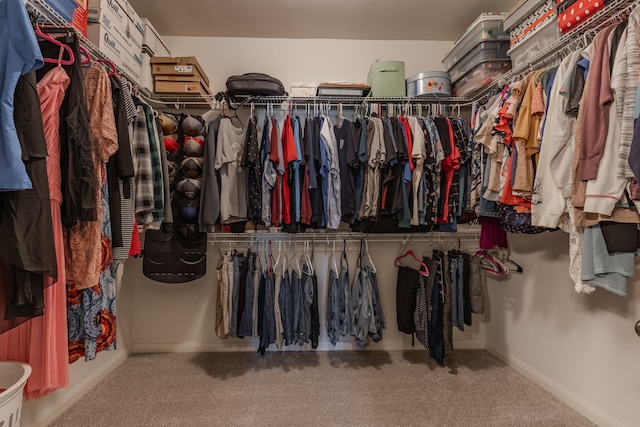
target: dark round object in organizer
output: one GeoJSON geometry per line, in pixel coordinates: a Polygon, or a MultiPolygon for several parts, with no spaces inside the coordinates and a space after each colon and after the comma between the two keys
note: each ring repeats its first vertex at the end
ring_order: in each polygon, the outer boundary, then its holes
{"type": "Polygon", "coordinates": [[[197,206],[189,204],[181,207],[180,210],[180,215],[185,224],[197,224],[198,218],[198,212],[199,210],[197,206]]]}
{"type": "Polygon", "coordinates": [[[193,157],[199,157],[203,156],[204,152],[204,148],[205,142],[203,137],[199,135],[195,137],[187,136],[184,140],[183,148],[185,155],[193,157]]]}
{"type": "Polygon", "coordinates": [[[193,116],[187,115],[182,121],[181,126],[183,131],[185,135],[193,136],[197,136],[202,134],[205,128],[205,126],[203,122],[197,118],[193,116]]]}
{"type": "Polygon", "coordinates": [[[202,176],[203,170],[203,165],[204,161],[202,157],[186,157],[181,163],[182,171],[185,176],[189,178],[196,178],[202,176]]]}
{"type": "Polygon", "coordinates": [[[194,179],[187,178],[182,180],[178,182],[177,186],[177,190],[184,194],[188,199],[198,199],[200,195],[201,187],[201,181],[194,179]]]}

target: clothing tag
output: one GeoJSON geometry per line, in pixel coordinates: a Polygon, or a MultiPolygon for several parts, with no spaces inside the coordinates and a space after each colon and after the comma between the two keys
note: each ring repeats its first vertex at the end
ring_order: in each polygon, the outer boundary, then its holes
{"type": "Polygon", "coordinates": [[[345,140],[344,139],[340,139],[339,145],[339,149],[341,149],[342,150],[344,146],[345,142],[345,140]]]}

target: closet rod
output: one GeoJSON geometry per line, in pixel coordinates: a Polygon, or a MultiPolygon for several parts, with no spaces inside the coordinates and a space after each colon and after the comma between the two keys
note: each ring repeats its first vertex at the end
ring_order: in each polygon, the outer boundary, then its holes
{"type": "Polygon", "coordinates": [[[477,240],[480,236],[480,230],[472,230],[453,233],[442,232],[422,233],[351,233],[347,232],[305,233],[286,233],[278,232],[274,233],[268,232],[246,233],[210,233],[207,240],[211,243],[225,243],[229,241],[255,240],[256,241],[313,241],[314,243],[351,241],[352,242],[357,242],[362,239],[372,242],[385,242],[402,241],[425,242],[453,242],[463,240],[477,240]]]}

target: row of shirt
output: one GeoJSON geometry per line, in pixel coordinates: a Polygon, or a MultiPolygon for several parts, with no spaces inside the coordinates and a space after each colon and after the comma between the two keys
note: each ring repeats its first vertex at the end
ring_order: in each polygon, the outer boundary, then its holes
{"type": "Polygon", "coordinates": [[[634,253],[637,249],[636,232],[622,232],[631,247],[624,253],[613,250],[612,225],[639,224],[640,176],[640,85],[640,43],[637,37],[640,26],[640,8],[636,8],[626,21],[614,23],[600,31],[586,48],[570,53],[555,67],[530,72],[521,80],[507,86],[484,106],[474,112],[475,146],[473,161],[482,172],[472,186],[472,203],[478,215],[499,217],[503,223],[518,217],[524,233],[560,228],[570,234],[570,273],[578,292],[590,293],[599,287],[623,296],[627,294],[627,282],[634,270],[634,253]],[[516,213],[508,218],[502,216],[506,209],[516,213]]]}
{"type": "Polygon", "coordinates": [[[215,148],[206,147],[203,161],[205,170],[203,186],[210,190],[201,193],[201,204],[211,207],[200,219],[200,231],[213,231],[216,224],[231,224],[248,220],[269,227],[282,227],[287,231],[295,232],[309,227],[336,229],[344,223],[354,226],[390,219],[400,228],[425,227],[432,229],[438,225],[445,231],[454,231],[459,218],[471,212],[468,195],[470,187],[470,127],[467,121],[459,118],[409,116],[388,118],[368,117],[351,121],[341,117],[334,124],[327,115],[304,118],[288,116],[280,122],[274,117],[266,116],[260,130],[257,117],[251,117],[245,129],[236,127],[230,118],[218,117],[209,124],[209,135],[206,144],[214,144],[215,148]],[[206,175],[206,169],[213,165],[218,174],[206,175]]]}

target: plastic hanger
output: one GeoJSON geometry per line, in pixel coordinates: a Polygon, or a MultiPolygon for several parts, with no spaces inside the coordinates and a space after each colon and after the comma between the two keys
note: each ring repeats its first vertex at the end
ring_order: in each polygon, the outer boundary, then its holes
{"type": "Polygon", "coordinates": [[[495,257],[490,254],[487,251],[481,250],[475,253],[475,255],[489,262],[489,265],[485,264],[481,264],[481,268],[491,273],[499,275],[508,275],[510,271],[508,267],[495,257]]]}
{"type": "Polygon", "coordinates": [[[84,59],[81,59],[81,65],[83,68],[87,68],[91,67],[92,63],[92,59],[90,54],[88,50],[84,47],[80,45],[79,48],[81,54],[81,58],[84,57],[84,59]]]}
{"type": "Polygon", "coordinates": [[[293,258],[293,262],[291,264],[294,269],[298,272],[299,277],[302,277],[302,268],[299,262],[299,260],[297,256],[297,251],[296,244],[294,241],[293,246],[294,244],[294,249],[292,254],[293,258]]]}
{"type": "Polygon", "coordinates": [[[401,265],[399,262],[404,258],[408,256],[417,261],[424,270],[420,270],[419,273],[425,276],[429,276],[429,272],[428,268],[424,262],[418,258],[412,250],[408,250],[403,254],[401,255],[396,258],[394,263],[395,267],[400,267],[401,265]]]}
{"type": "Polygon", "coordinates": [[[60,47],[68,54],[69,58],[68,60],[62,60],[62,51],[59,58],[55,59],[51,58],[44,58],[44,62],[49,63],[53,63],[61,65],[71,65],[75,62],[75,57],[72,49],[67,45],[59,41],[47,34],[43,33],[40,27],[36,25],[35,31],[35,35],[40,38],[50,42],[55,45],[60,47]]]}
{"type": "Polygon", "coordinates": [[[109,67],[108,74],[109,76],[113,76],[117,75],[117,68],[115,64],[111,61],[106,59],[97,59],[96,62],[103,64],[109,67]]]}

